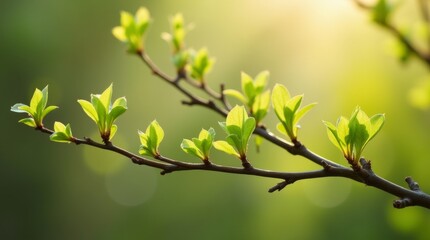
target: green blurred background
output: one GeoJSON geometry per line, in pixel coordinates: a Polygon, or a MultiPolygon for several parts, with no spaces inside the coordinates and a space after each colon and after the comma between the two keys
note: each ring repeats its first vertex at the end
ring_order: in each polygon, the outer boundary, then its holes
{"type": "MultiPolygon", "coordinates": [[[[408,101],[408,91],[429,73],[424,65],[414,59],[404,66],[386,52],[386,42],[390,37],[378,27],[370,22],[368,16],[348,0],[303,0],[171,1],[16,0],[0,2],[0,62],[2,124],[0,171],[0,239],[11,239],[427,239],[430,234],[430,211],[417,207],[397,211],[390,206],[395,197],[346,179],[321,179],[298,182],[279,192],[270,194],[266,191],[279,180],[205,172],[182,172],[161,176],[157,170],[135,165],[121,156],[84,146],[52,143],[47,136],[18,123],[21,116],[8,110],[17,102],[28,103],[34,89],[49,85],[49,104],[61,106],[44,121],[50,127],[55,119],[71,125],[75,136],[97,136],[94,125],[75,101],[80,98],[89,99],[91,93],[99,93],[114,82],[114,97],[127,96],[129,109],[118,121],[119,130],[114,140],[116,144],[136,152],[139,145],[136,129],[144,130],[153,119],[157,119],[167,133],[160,150],[166,156],[183,159],[190,159],[178,148],[182,139],[196,136],[201,128],[215,127],[219,139],[224,137],[217,123],[221,117],[200,107],[187,107],[180,104],[183,96],[153,76],[137,58],[126,53],[125,46],[111,36],[111,29],[119,23],[119,11],[124,10],[135,12],[139,6],[148,6],[154,20],[147,37],[147,50],[155,62],[169,73],[173,73],[169,58],[170,49],[160,37],[161,33],[169,30],[168,17],[182,11],[186,20],[195,24],[195,29],[188,35],[187,45],[197,48],[206,46],[217,61],[208,79],[215,90],[223,81],[229,89],[239,87],[241,70],[253,76],[264,69],[271,72],[271,86],[277,82],[285,84],[293,94],[305,94],[305,103],[318,102],[318,106],[302,121],[301,141],[316,153],[344,164],[340,154],[328,140],[321,120],[335,121],[339,115],[348,116],[358,104],[369,114],[386,113],[386,123],[381,132],[366,149],[364,155],[371,160],[376,173],[401,185],[405,176],[412,175],[426,192],[430,192],[429,169],[429,111],[416,110],[408,101]]],[[[291,156],[265,142],[259,155],[252,146],[250,160],[258,167],[288,171],[303,171],[317,168],[303,158],[291,156]]],[[[413,25],[417,12],[412,0],[403,4],[398,18],[400,24],[413,25]]],[[[237,165],[237,160],[217,152],[217,163],[237,165]]],[[[267,120],[268,128],[275,129],[275,117],[271,113],[267,120]]]]}

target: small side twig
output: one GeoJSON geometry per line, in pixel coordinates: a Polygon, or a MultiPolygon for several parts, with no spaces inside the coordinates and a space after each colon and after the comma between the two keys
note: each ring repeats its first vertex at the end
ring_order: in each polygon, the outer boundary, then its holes
{"type": "MultiPolygon", "coordinates": [[[[396,38],[414,55],[423,62],[430,68],[430,55],[424,51],[420,49],[409,39],[392,23],[387,21],[387,22],[377,24],[392,34],[396,38]]],[[[422,17],[424,21],[428,23],[430,32],[430,21],[427,4],[426,0],[418,0],[420,7],[422,17]]],[[[366,11],[371,11],[374,7],[359,0],[352,0],[357,6],[366,11]]],[[[429,39],[429,51],[430,49],[430,37],[429,39]]]]}
{"type": "Polygon", "coordinates": [[[280,191],[284,189],[286,186],[291,184],[295,182],[295,180],[290,179],[286,179],[286,180],[277,184],[273,187],[268,190],[269,193],[272,193],[276,191],[280,191]]]}
{"type": "MultiPolygon", "coordinates": [[[[395,200],[393,203],[393,207],[398,208],[403,208],[416,205],[413,200],[409,197],[403,197],[403,198],[395,200]]],[[[413,180],[412,177],[409,176],[405,178],[405,180],[408,184],[409,188],[413,191],[418,193],[422,193],[418,184],[418,183],[413,180]]]]}
{"type": "Polygon", "coordinates": [[[413,180],[412,177],[409,176],[405,178],[405,180],[408,184],[409,188],[414,191],[421,191],[421,190],[418,183],[413,180]]]}

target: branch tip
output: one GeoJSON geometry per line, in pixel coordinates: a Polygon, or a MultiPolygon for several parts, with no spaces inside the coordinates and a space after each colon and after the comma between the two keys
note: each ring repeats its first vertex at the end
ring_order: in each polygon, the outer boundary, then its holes
{"type": "Polygon", "coordinates": [[[405,178],[405,180],[408,184],[409,188],[413,191],[421,191],[421,190],[418,183],[413,180],[412,177],[409,176],[405,178]]]}
{"type": "Polygon", "coordinates": [[[181,104],[190,106],[196,104],[192,101],[188,100],[183,100],[182,99],[181,104]]]}
{"type": "Polygon", "coordinates": [[[269,193],[272,193],[276,191],[281,191],[283,189],[288,185],[294,183],[294,180],[293,180],[289,179],[291,180],[286,180],[277,184],[273,187],[268,190],[269,193]]]}
{"type": "Polygon", "coordinates": [[[406,208],[404,207],[412,206],[412,201],[408,198],[402,198],[404,199],[399,199],[394,201],[393,203],[393,207],[399,209],[406,208]]]}

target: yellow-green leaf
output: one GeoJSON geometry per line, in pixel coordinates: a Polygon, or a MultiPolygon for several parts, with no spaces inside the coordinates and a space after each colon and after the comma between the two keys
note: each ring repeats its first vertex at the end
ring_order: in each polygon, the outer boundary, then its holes
{"type": "Polygon", "coordinates": [[[248,116],[244,107],[236,105],[228,114],[226,120],[226,124],[227,126],[234,125],[240,127],[238,128],[242,128],[245,121],[248,117],[248,116]]]}
{"type": "Polygon", "coordinates": [[[37,127],[36,123],[33,118],[26,118],[19,120],[19,122],[29,126],[32,127],[37,127]]]}
{"type": "Polygon", "coordinates": [[[231,96],[237,99],[243,103],[243,104],[247,104],[247,100],[239,91],[232,89],[227,89],[223,91],[223,94],[229,96],[231,96]]]}
{"type": "Polygon", "coordinates": [[[272,92],[272,104],[276,114],[281,122],[285,121],[284,111],[284,107],[285,107],[290,98],[290,95],[286,87],[280,84],[276,84],[273,89],[272,92]]]}
{"type": "Polygon", "coordinates": [[[85,100],[81,100],[81,99],[77,101],[81,106],[85,113],[96,123],[98,123],[98,119],[97,112],[93,105],[89,102],[85,100]]]}
{"type": "Polygon", "coordinates": [[[100,101],[103,105],[105,107],[105,111],[109,113],[111,101],[112,96],[113,84],[112,84],[100,95],[96,95],[100,100],[100,101]]]}
{"type": "Polygon", "coordinates": [[[239,154],[228,142],[224,141],[215,141],[213,144],[213,145],[217,150],[225,152],[225,153],[233,155],[239,158],[240,158],[240,156],[239,154]]]}
{"type": "Polygon", "coordinates": [[[115,37],[119,40],[123,42],[127,41],[127,39],[124,28],[121,26],[117,26],[112,29],[112,33],[114,36],[115,37]]]}

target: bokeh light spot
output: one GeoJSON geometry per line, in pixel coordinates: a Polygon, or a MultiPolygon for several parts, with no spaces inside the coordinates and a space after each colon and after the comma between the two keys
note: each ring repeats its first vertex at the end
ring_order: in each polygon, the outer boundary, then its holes
{"type": "Polygon", "coordinates": [[[424,215],[423,217],[424,212],[420,209],[415,207],[411,207],[399,210],[400,209],[393,208],[391,204],[387,204],[389,207],[388,214],[388,218],[390,223],[394,228],[398,230],[406,233],[414,231],[424,227],[424,215]]]}
{"type": "Polygon", "coordinates": [[[126,164],[122,169],[118,171],[113,174],[107,175],[105,182],[107,191],[111,198],[117,203],[124,206],[135,206],[139,205],[143,203],[152,197],[156,189],[157,183],[157,179],[156,175],[153,170],[146,167],[141,167],[131,164],[126,164]]]}
{"type": "MultiPolygon", "coordinates": [[[[83,151],[84,161],[87,167],[95,173],[102,175],[115,173],[121,169],[128,162],[125,157],[119,155],[112,152],[90,147],[85,146],[82,151],[83,151]]],[[[126,145],[124,141],[118,133],[114,139],[116,144],[121,146],[126,145]]],[[[95,133],[92,137],[93,140],[100,138],[95,133]]]]}
{"type": "Polygon", "coordinates": [[[350,194],[351,190],[351,182],[347,180],[343,180],[338,178],[328,178],[326,179],[319,179],[315,181],[304,181],[300,183],[304,185],[303,190],[309,201],[315,205],[319,207],[326,208],[332,208],[337,206],[343,203],[347,199],[350,194]]]}

